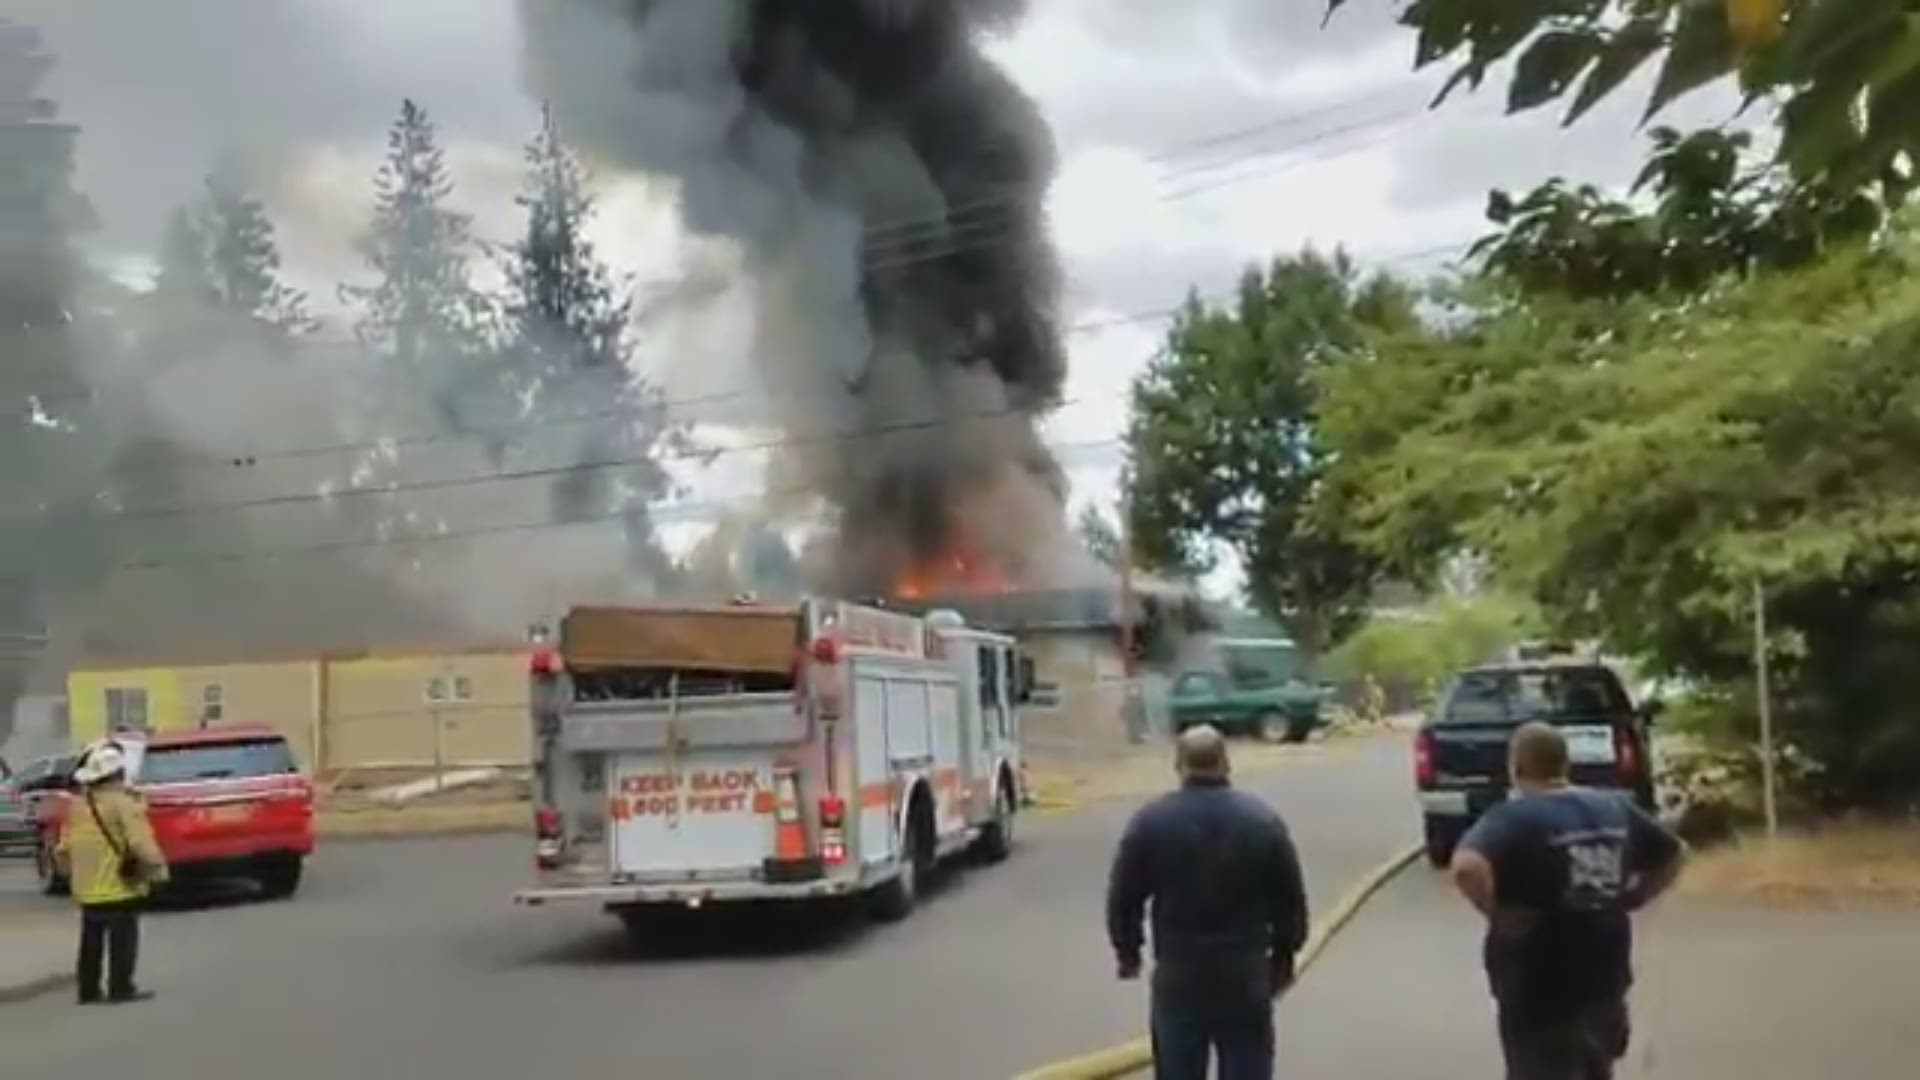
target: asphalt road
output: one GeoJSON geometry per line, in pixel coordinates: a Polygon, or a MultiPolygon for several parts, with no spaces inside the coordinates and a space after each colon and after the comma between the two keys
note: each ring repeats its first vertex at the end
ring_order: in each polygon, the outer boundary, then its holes
{"type": "MultiPolygon", "coordinates": [[[[1638,920],[1633,1047],[1618,1072],[1619,1080],[1805,1080],[1826,1075],[1854,1080],[1909,1080],[1920,1073],[1920,1038],[1913,1033],[1913,1004],[1920,996],[1920,914],[1892,910],[1780,911],[1680,897],[1662,901],[1638,920]]],[[[1334,943],[1279,1011],[1280,1075],[1348,1080],[1483,1080],[1500,1075],[1492,1005],[1479,963],[1480,923],[1439,874],[1420,863],[1394,881],[1334,943]]]]}
{"type": "MultiPolygon", "coordinates": [[[[638,946],[610,919],[593,911],[515,910],[508,900],[531,856],[521,839],[491,838],[332,845],[315,858],[303,893],[283,905],[233,904],[159,914],[148,920],[144,978],[161,995],[152,1003],[109,1013],[75,1008],[59,997],[0,1008],[0,1053],[13,1080],[116,1075],[132,1062],[141,1076],[179,1080],[269,1075],[285,1080],[407,1075],[419,1080],[507,1076],[784,1077],[990,1079],[1138,1035],[1144,1008],[1140,986],[1114,981],[1100,916],[1107,859],[1130,805],[1115,802],[1023,821],[1017,853],[1001,867],[960,872],[903,925],[875,927],[854,916],[706,913],[638,946]]],[[[1384,736],[1315,748],[1244,785],[1270,797],[1293,822],[1315,903],[1324,908],[1370,867],[1413,839],[1404,739],[1384,736]]],[[[42,903],[18,893],[0,898],[0,919],[42,903]]]]}

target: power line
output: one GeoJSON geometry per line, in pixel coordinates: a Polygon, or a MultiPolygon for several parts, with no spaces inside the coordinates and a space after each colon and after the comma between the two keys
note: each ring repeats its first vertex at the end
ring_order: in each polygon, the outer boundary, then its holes
{"type": "MultiPolygon", "coordinates": [[[[868,274],[894,271],[942,261],[953,256],[987,249],[1005,237],[998,218],[981,214],[1022,202],[1031,192],[1027,186],[1008,186],[1002,194],[987,196],[935,214],[902,217],[871,226],[863,232],[862,272],[868,274]],[[916,239],[936,242],[931,250],[913,251],[915,228],[923,234],[916,239]],[[872,239],[878,233],[882,242],[876,245],[872,239]]],[[[1359,105],[1388,101],[1398,95],[1385,92],[1334,103],[1174,145],[1147,158],[1151,161],[1173,161],[1185,152],[1248,138],[1359,105]]],[[[1369,128],[1395,125],[1420,114],[1417,107],[1320,131],[1252,153],[1237,153],[1214,163],[1171,170],[1156,179],[1161,183],[1189,174],[1227,167],[1241,162],[1284,155],[1287,151],[1369,128]]],[[[1281,163],[1277,168],[1246,171],[1161,197],[1162,202],[1177,201],[1207,191],[1288,170],[1326,157],[1281,163]]],[[[257,463],[262,453],[194,454],[212,463],[257,463]]],[[[685,277],[638,283],[634,288],[665,291],[685,284],[685,277]]],[[[91,391],[36,398],[44,406],[65,399],[92,400],[91,391]]],[[[467,439],[479,436],[478,432],[447,433],[448,438],[467,439]]],[[[356,444],[363,449],[384,445],[386,441],[375,439],[356,444]]],[[[741,396],[746,392],[706,396],[705,401],[741,396]]],[[[341,453],[353,444],[326,450],[341,453]]],[[[525,421],[504,427],[529,426],[525,421]]]]}
{"type": "MultiPolygon", "coordinates": [[[[565,521],[542,520],[474,527],[396,538],[363,538],[319,544],[188,557],[139,560],[107,566],[108,572],[174,569],[309,556],[370,548],[426,546],[454,541],[596,525],[627,519],[637,512],[629,506],[565,521]]],[[[647,519],[657,525],[691,510],[711,510],[780,498],[818,495],[817,491],[807,488],[791,488],[685,502],[647,511],[647,519]]],[[[1050,446],[1057,453],[1121,446],[1125,440],[1116,437],[1050,446]]]]}
{"type": "MultiPolygon", "coordinates": [[[[229,502],[140,509],[134,508],[95,515],[95,520],[142,520],[333,501],[348,498],[453,489],[629,468],[662,460],[708,459],[727,454],[849,442],[1009,418],[1033,416],[1027,410],[1011,409],[881,425],[856,431],[787,437],[713,451],[680,449],[658,454],[646,453],[619,456],[601,460],[455,477],[346,488],[328,492],[285,493],[229,502]]],[[[0,518],[0,520],[31,520],[38,516],[0,518]]],[[[1063,400],[1061,406],[1075,404],[1075,400],[1063,400]]]]}
{"type": "MultiPolygon", "coordinates": [[[[262,561],[376,548],[425,546],[449,542],[594,525],[626,519],[640,512],[633,507],[623,507],[567,521],[539,520],[445,530],[423,535],[361,538],[310,545],[173,558],[162,558],[122,562],[105,568],[108,572],[165,570],[262,561]]],[[[818,491],[811,488],[792,488],[705,499],[645,508],[644,515],[656,526],[686,516],[692,511],[710,510],[780,498],[818,496],[818,491]]],[[[1048,445],[1057,456],[1124,446],[1123,436],[1048,445]]],[[[1429,247],[1392,257],[1394,262],[1412,261],[1463,250],[1464,242],[1429,247]]],[[[1172,316],[1182,308],[1169,308],[1107,320],[1106,326],[1172,316]]],[[[473,484],[500,478],[464,478],[473,484]]],[[[28,580],[27,575],[12,575],[1,580],[28,580]]]]}
{"type": "MultiPolygon", "coordinates": [[[[1147,156],[1149,162],[1171,163],[1191,153],[1253,138],[1362,105],[1398,102],[1406,96],[1396,91],[1383,91],[1278,116],[1255,123],[1173,143],[1147,156]]],[[[929,230],[942,231],[984,209],[999,209],[1026,201],[1036,193],[1031,185],[1006,184],[993,189],[993,193],[928,214],[907,215],[870,224],[864,231],[865,237],[895,238],[929,230]]],[[[1185,171],[1202,171],[1256,155],[1236,154],[1212,165],[1191,165],[1173,172],[1176,176],[1185,171]]],[[[1421,106],[1399,111],[1396,116],[1418,115],[1421,106]]],[[[1287,143],[1265,151],[1271,153],[1285,150],[1287,143]]]]}
{"type": "MultiPolygon", "coordinates": [[[[854,431],[785,436],[744,445],[710,450],[687,448],[657,454],[647,453],[618,456],[602,460],[433,479],[344,488],[331,491],[307,491],[275,494],[231,501],[148,508],[125,508],[94,515],[94,520],[146,520],[287,506],[332,503],[343,499],[457,489],[624,469],[664,460],[706,460],[736,454],[841,443],[1004,419],[1036,416],[1026,409],[1006,409],[879,425],[854,431]]],[[[1076,332],[1095,332],[1121,325],[1174,317],[1182,308],[1177,306],[1084,323],[1070,329],[1076,332]]],[[[1399,254],[1382,262],[1392,263],[1418,260],[1460,249],[1460,244],[1437,246],[1399,254]]],[[[1105,394],[1062,399],[1054,408],[1066,408],[1098,398],[1118,397],[1128,392],[1123,389],[1105,394]]],[[[0,516],[0,521],[34,520],[38,515],[0,516]]]]}

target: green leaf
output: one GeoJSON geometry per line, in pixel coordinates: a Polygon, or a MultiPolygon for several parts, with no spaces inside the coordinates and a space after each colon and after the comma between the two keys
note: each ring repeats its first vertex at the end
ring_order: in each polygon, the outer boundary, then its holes
{"type": "Polygon", "coordinates": [[[1878,91],[1903,79],[1920,68],[1920,14],[1910,14],[1889,25],[1891,39],[1866,76],[1866,84],[1871,91],[1878,91]]]}
{"type": "Polygon", "coordinates": [[[1475,62],[1469,61],[1464,63],[1451,74],[1440,90],[1429,104],[1429,108],[1436,108],[1444,103],[1463,82],[1471,82],[1473,88],[1477,89],[1485,72],[1475,62]]]}
{"type": "Polygon", "coordinates": [[[1508,109],[1510,113],[1528,110],[1559,97],[1599,54],[1606,43],[1600,36],[1590,31],[1551,31],[1538,36],[1518,60],[1514,76],[1509,86],[1508,109]]]}
{"type": "Polygon", "coordinates": [[[1667,56],[1643,118],[1643,122],[1683,95],[1731,72],[1737,63],[1737,52],[1724,6],[1717,3],[1688,2],[1683,6],[1667,56]]]}
{"type": "Polygon", "coordinates": [[[1793,96],[1781,110],[1781,134],[1780,155],[1799,177],[1812,177],[1825,170],[1860,137],[1853,113],[1856,97],[1852,88],[1829,83],[1815,84],[1793,96]]]}
{"type": "Polygon", "coordinates": [[[1889,17],[1894,17],[1903,5],[1899,0],[1880,0],[1881,11],[1869,13],[1862,9],[1877,0],[1804,0],[1797,9],[1782,40],[1782,61],[1789,69],[1780,73],[1781,81],[1794,81],[1864,36],[1870,35],[1889,17]]]}
{"type": "Polygon", "coordinates": [[[1570,125],[1578,120],[1629,77],[1664,43],[1665,38],[1660,19],[1643,17],[1633,21],[1616,33],[1601,53],[1598,62],[1589,73],[1563,123],[1570,125]]]}

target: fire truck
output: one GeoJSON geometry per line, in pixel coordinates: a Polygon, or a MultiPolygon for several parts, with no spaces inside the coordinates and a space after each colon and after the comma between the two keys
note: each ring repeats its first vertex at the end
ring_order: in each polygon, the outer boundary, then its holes
{"type": "Polygon", "coordinates": [[[1030,698],[1034,670],[1011,638],[968,626],[952,611],[915,616],[847,602],[812,598],[785,607],[742,602],[722,607],[576,607],[561,620],[557,635],[538,633],[530,657],[535,770],[536,882],[515,896],[521,904],[595,903],[637,928],[650,909],[744,901],[862,896],[881,920],[905,918],[937,863],[966,852],[995,863],[1009,854],[1022,792],[1020,705],[1030,698]]]}

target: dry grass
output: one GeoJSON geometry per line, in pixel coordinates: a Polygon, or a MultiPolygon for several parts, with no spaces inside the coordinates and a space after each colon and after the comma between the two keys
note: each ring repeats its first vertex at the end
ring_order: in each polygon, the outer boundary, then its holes
{"type": "Polygon", "coordinates": [[[1786,834],[1771,843],[1757,836],[1699,855],[1683,880],[1683,893],[1800,906],[1837,906],[1863,903],[1920,905],[1920,824],[1848,824],[1786,834]]]}

